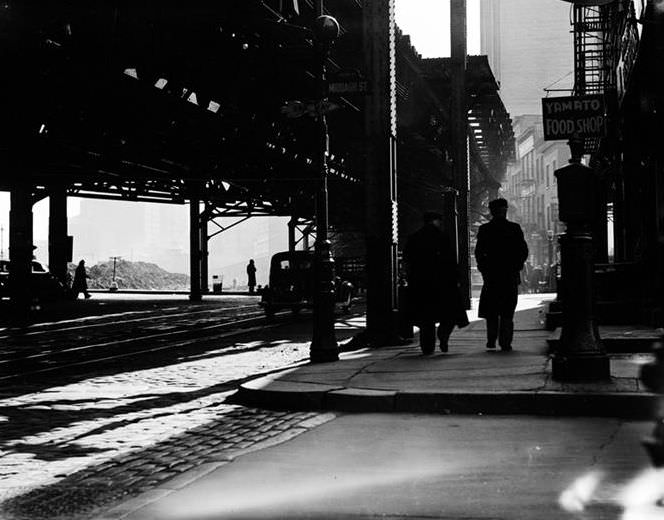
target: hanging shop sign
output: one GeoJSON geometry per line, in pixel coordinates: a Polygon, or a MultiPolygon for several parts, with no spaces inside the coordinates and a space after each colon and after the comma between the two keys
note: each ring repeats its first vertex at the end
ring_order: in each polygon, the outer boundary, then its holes
{"type": "Polygon", "coordinates": [[[582,96],[551,98],[542,98],[543,120],[543,131],[545,140],[563,140],[588,138],[604,136],[606,131],[606,115],[604,99],[602,95],[586,95],[582,96]]]}

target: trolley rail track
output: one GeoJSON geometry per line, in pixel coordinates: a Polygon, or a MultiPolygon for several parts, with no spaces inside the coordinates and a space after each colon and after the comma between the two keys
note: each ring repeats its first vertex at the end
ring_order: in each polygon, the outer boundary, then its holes
{"type": "Polygon", "coordinates": [[[0,335],[0,340],[5,340],[15,338],[19,335],[24,337],[78,330],[88,330],[95,327],[101,327],[118,324],[116,319],[135,314],[148,315],[121,321],[122,324],[161,319],[169,319],[200,314],[213,314],[226,313],[246,309],[257,309],[257,304],[243,306],[195,310],[189,309],[185,312],[181,312],[187,307],[174,307],[155,310],[133,311],[97,316],[93,316],[71,320],[65,320],[48,323],[39,323],[20,328],[9,328],[0,329],[4,333],[0,335]],[[167,312],[173,310],[180,311],[175,313],[167,312]]]}
{"type": "Polygon", "coordinates": [[[98,370],[105,371],[116,369],[118,364],[143,365],[149,359],[151,363],[167,363],[175,358],[200,354],[215,348],[216,355],[224,355],[224,351],[236,352],[231,346],[219,348],[219,340],[237,335],[269,328],[283,324],[290,313],[279,313],[277,323],[269,322],[255,304],[242,306],[167,313],[160,311],[148,311],[150,315],[118,321],[116,317],[101,316],[99,322],[82,324],[78,321],[65,324],[52,324],[40,330],[29,330],[20,334],[12,333],[1,336],[3,346],[0,350],[0,386],[43,384],[43,379],[51,379],[78,373],[98,370]],[[136,324],[146,325],[137,329],[136,324]],[[248,307],[256,310],[247,312],[248,307]]]}

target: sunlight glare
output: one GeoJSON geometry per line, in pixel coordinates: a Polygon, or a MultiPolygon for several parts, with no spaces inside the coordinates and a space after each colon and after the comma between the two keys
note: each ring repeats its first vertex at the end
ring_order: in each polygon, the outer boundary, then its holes
{"type": "Polygon", "coordinates": [[[590,501],[591,501],[603,478],[603,473],[599,471],[591,471],[576,480],[566,489],[561,494],[559,498],[559,504],[566,512],[582,512],[590,501]]]}

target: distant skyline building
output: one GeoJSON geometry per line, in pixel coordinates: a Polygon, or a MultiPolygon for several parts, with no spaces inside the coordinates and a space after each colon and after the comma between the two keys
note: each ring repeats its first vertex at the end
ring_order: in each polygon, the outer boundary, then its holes
{"type": "MultiPolygon", "coordinates": [[[[481,54],[487,55],[493,72],[501,87],[500,94],[512,118],[526,114],[541,114],[541,98],[546,97],[545,88],[560,89],[572,88],[573,82],[573,38],[570,26],[570,4],[559,0],[481,0],[480,7],[481,41],[481,54]]],[[[569,95],[571,92],[551,92],[552,96],[569,95]]]]}

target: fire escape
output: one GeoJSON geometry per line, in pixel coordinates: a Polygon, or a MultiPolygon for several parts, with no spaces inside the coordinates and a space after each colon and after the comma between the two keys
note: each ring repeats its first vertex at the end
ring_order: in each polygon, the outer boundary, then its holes
{"type": "MultiPolygon", "coordinates": [[[[573,24],[575,55],[574,72],[575,73],[574,94],[578,95],[603,94],[610,113],[616,102],[616,66],[622,43],[622,36],[629,19],[635,17],[631,0],[617,0],[609,4],[590,6],[573,5],[573,24]]],[[[587,138],[585,144],[585,152],[591,154],[598,151],[600,144],[600,138],[587,138]]]]}
{"type": "MultiPolygon", "coordinates": [[[[608,61],[608,52],[606,36],[610,34],[610,9],[600,6],[584,6],[574,5],[573,10],[573,25],[575,53],[574,70],[574,95],[605,94],[607,89],[610,85],[610,65],[608,61]]],[[[594,153],[599,147],[599,138],[586,138],[584,148],[586,153],[594,153]]]]}

